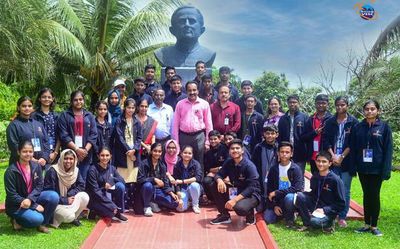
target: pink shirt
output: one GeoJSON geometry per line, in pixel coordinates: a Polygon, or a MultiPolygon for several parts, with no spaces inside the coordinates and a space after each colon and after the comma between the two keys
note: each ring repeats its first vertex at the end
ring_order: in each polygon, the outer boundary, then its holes
{"type": "Polygon", "coordinates": [[[20,171],[22,174],[22,175],[27,187],[27,191],[29,195],[32,191],[32,181],[30,171],[26,166],[22,166],[19,162],[17,162],[17,166],[20,171]]]}
{"type": "Polygon", "coordinates": [[[206,132],[206,144],[209,144],[208,138],[208,134],[213,128],[210,108],[208,102],[198,97],[194,103],[191,102],[186,98],[178,102],[176,106],[173,122],[172,136],[179,144],[179,130],[187,133],[191,133],[203,130],[207,131],[206,132]]]}

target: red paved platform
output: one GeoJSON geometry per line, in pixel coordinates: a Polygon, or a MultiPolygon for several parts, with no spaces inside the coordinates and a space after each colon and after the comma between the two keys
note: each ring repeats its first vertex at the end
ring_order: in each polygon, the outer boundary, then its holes
{"type": "Polygon", "coordinates": [[[217,213],[216,208],[202,208],[201,214],[197,215],[190,211],[183,213],[164,213],[156,214],[152,217],[148,217],[132,215],[127,215],[130,220],[126,223],[114,223],[109,227],[105,226],[103,221],[98,222],[95,229],[89,237],[84,243],[81,248],[141,248],[145,249],[149,248],[178,249],[189,248],[194,249],[231,248],[250,249],[265,248],[264,243],[255,225],[246,226],[244,218],[232,214],[232,223],[225,225],[210,225],[210,220],[216,217],[217,213]]]}

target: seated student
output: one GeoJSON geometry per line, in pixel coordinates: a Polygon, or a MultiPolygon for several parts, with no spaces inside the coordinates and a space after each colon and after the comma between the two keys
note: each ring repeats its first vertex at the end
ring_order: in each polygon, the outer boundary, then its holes
{"type": "Polygon", "coordinates": [[[291,158],[293,154],[293,145],[288,142],[282,141],[279,145],[278,150],[279,160],[279,164],[272,167],[268,175],[267,184],[267,208],[264,213],[264,218],[267,224],[275,223],[280,217],[284,216],[287,227],[294,227],[294,213],[295,209],[294,204],[294,197],[295,193],[300,192],[304,190],[304,179],[302,171],[298,165],[291,161],[291,158]]]}
{"type": "Polygon", "coordinates": [[[235,211],[238,216],[246,216],[246,224],[250,225],[255,223],[254,208],[257,207],[261,199],[258,177],[259,178],[255,165],[248,159],[243,156],[244,150],[243,152],[244,145],[240,139],[234,139],[230,145],[229,150],[230,157],[225,162],[222,167],[215,176],[215,182],[213,190],[214,199],[219,213],[217,217],[209,222],[212,224],[226,224],[231,223],[229,211],[231,210],[235,211]],[[230,182],[224,182],[224,179],[229,175],[230,182]]]}
{"type": "Polygon", "coordinates": [[[161,161],[162,149],[161,143],[153,143],[151,147],[149,155],[146,160],[143,160],[141,165],[139,169],[138,178],[138,183],[141,184],[141,191],[142,197],[144,204],[144,216],[153,216],[152,209],[150,205],[150,201],[152,201],[158,205],[171,209],[175,209],[183,205],[183,201],[175,194],[169,184],[166,174],[166,168],[165,164],[161,161]]]}
{"type": "Polygon", "coordinates": [[[319,173],[312,176],[310,183],[311,192],[306,192],[298,193],[295,202],[295,204],[302,219],[304,225],[298,231],[302,231],[306,230],[310,227],[321,228],[326,232],[330,232],[334,231],[332,226],[335,218],[345,207],[345,196],[343,183],[337,175],[329,170],[329,169],[332,164],[332,155],[326,151],[322,151],[317,154],[316,163],[319,173]]]}
{"type": "Polygon", "coordinates": [[[171,80],[170,86],[171,84],[171,90],[168,92],[164,92],[166,93],[166,97],[165,98],[164,103],[171,106],[173,109],[174,111],[176,106],[179,101],[186,98],[187,96],[183,91],[182,83],[182,79],[179,75],[175,75],[171,78],[170,82],[171,80]]]}
{"type": "MultiPolygon", "coordinates": [[[[279,134],[278,129],[275,125],[268,125],[263,127],[263,136],[264,140],[261,143],[257,144],[252,155],[252,161],[257,168],[258,172],[260,176],[259,179],[263,198],[268,197],[267,192],[267,177],[269,172],[272,167],[278,164],[278,156],[277,151],[278,147],[277,138],[279,134]]],[[[262,204],[265,205],[265,200],[262,200],[262,204]]]]}
{"type": "Polygon", "coordinates": [[[221,135],[217,130],[213,130],[208,133],[210,144],[210,149],[205,153],[204,162],[204,172],[205,178],[204,176],[203,183],[204,191],[207,196],[208,200],[213,200],[212,191],[213,184],[215,175],[219,170],[222,166],[226,159],[228,158],[229,154],[228,148],[223,144],[221,142],[221,135]]]}
{"type": "Polygon", "coordinates": [[[89,197],[85,191],[85,183],[82,178],[77,167],[78,159],[75,153],[71,149],[67,149],[62,151],[57,164],[51,166],[46,173],[44,184],[44,189],[56,191],[59,195],[59,202],[54,213],[53,221],[51,225],[53,227],[58,228],[61,223],[72,223],[77,226],[80,226],[81,224],[78,218],[81,213],[86,207],[89,201],[89,197]]]}
{"type": "Polygon", "coordinates": [[[119,174],[115,167],[110,164],[111,156],[110,150],[108,147],[104,147],[99,150],[98,158],[99,156],[99,162],[90,167],[86,183],[86,189],[90,198],[88,206],[90,210],[89,218],[95,218],[97,214],[108,222],[112,219],[122,222],[129,220],[121,214],[124,212],[124,203],[125,183],[123,178],[119,174]]]}
{"type": "MultiPolygon", "coordinates": [[[[228,149],[233,140],[238,138],[236,133],[232,132],[226,132],[224,136],[224,144],[228,149]]],[[[243,155],[245,158],[249,159],[251,158],[251,154],[250,153],[246,147],[243,147],[244,152],[243,155]]]]}
{"type": "Polygon", "coordinates": [[[11,218],[12,225],[14,230],[19,230],[23,227],[29,228],[36,227],[38,231],[45,233],[50,233],[49,229],[46,226],[49,222],[57,206],[59,198],[58,194],[54,191],[43,191],[43,179],[41,166],[36,162],[32,160],[34,152],[34,147],[30,141],[24,141],[19,143],[17,151],[18,155],[18,160],[7,168],[4,175],[4,182],[6,194],[5,210],[7,215],[11,218]]]}
{"type": "Polygon", "coordinates": [[[184,146],[182,150],[181,155],[182,160],[178,161],[174,169],[173,176],[171,183],[175,185],[177,193],[183,201],[183,205],[176,209],[181,212],[187,210],[189,206],[189,198],[192,202],[192,208],[195,214],[200,214],[199,200],[201,192],[201,184],[203,176],[201,166],[199,162],[193,158],[193,148],[190,146],[184,146]]]}
{"type": "Polygon", "coordinates": [[[179,157],[180,149],[179,145],[175,140],[171,139],[165,143],[165,149],[163,157],[163,162],[166,166],[166,174],[170,182],[173,178],[172,177],[175,165],[180,159],[179,157]]]}

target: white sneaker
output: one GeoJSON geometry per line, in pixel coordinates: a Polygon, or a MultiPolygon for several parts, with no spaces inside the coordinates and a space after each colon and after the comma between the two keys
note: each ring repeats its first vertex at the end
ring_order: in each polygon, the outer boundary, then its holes
{"type": "Polygon", "coordinates": [[[157,213],[161,211],[161,210],[158,205],[157,203],[152,202],[148,203],[150,204],[151,209],[153,213],[157,213]]]}
{"type": "Polygon", "coordinates": [[[153,215],[153,211],[152,213],[151,207],[146,207],[148,208],[144,208],[144,215],[148,217],[154,216],[153,215]]]}
{"type": "Polygon", "coordinates": [[[194,212],[194,213],[199,214],[200,214],[201,211],[199,205],[193,205],[192,208],[194,212]]]}

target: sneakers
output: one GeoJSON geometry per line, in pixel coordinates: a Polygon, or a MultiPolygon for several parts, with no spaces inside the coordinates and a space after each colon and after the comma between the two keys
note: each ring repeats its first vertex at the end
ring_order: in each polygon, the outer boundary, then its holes
{"type": "Polygon", "coordinates": [[[348,226],[346,220],[344,219],[339,219],[338,223],[339,227],[344,228],[346,228],[348,226]]]}
{"type": "Polygon", "coordinates": [[[214,219],[209,222],[214,225],[221,224],[227,224],[231,223],[230,215],[226,215],[218,214],[218,216],[214,219]]]}
{"type": "Polygon", "coordinates": [[[37,228],[38,231],[43,233],[48,234],[50,233],[50,230],[45,226],[41,225],[38,227],[37,228]]]}
{"type": "Polygon", "coordinates": [[[335,232],[335,229],[332,227],[326,227],[328,228],[323,228],[323,232],[326,233],[331,234],[335,232]]]}
{"type": "Polygon", "coordinates": [[[301,226],[301,227],[297,229],[297,231],[302,232],[309,230],[309,226],[301,226]]]}
{"type": "Polygon", "coordinates": [[[297,228],[294,222],[292,221],[286,221],[286,225],[285,223],[286,228],[291,229],[297,229],[297,228]]]}
{"type": "Polygon", "coordinates": [[[246,216],[246,224],[249,225],[254,225],[256,220],[255,221],[255,217],[254,212],[252,212],[246,216]]]}
{"type": "Polygon", "coordinates": [[[371,233],[376,236],[380,237],[383,236],[382,232],[377,228],[373,228],[375,229],[371,229],[371,233]]]}
{"type": "Polygon", "coordinates": [[[117,213],[113,218],[113,220],[116,220],[120,222],[126,222],[128,221],[128,217],[127,219],[124,215],[123,216],[121,212],[117,212],[117,213]]]}
{"type": "Polygon", "coordinates": [[[154,216],[153,215],[153,213],[151,207],[146,207],[148,208],[144,208],[144,215],[148,217],[154,216]]]}
{"type": "Polygon", "coordinates": [[[192,208],[194,212],[194,213],[199,214],[200,214],[201,210],[200,212],[200,208],[199,205],[193,205],[192,208]]]}
{"type": "Polygon", "coordinates": [[[354,231],[357,233],[364,233],[372,231],[371,230],[371,228],[369,227],[365,227],[365,226],[361,228],[360,228],[354,231]]]}
{"type": "Polygon", "coordinates": [[[17,223],[15,219],[11,219],[12,226],[15,231],[21,230],[22,228],[22,226],[17,223]]]}
{"type": "Polygon", "coordinates": [[[157,213],[162,211],[161,210],[158,205],[159,204],[153,203],[155,202],[150,202],[150,206],[153,213],[157,213]]]}
{"type": "Polygon", "coordinates": [[[78,226],[78,227],[82,225],[82,223],[78,220],[80,219],[76,219],[70,223],[74,224],[72,225],[78,226]]]}

